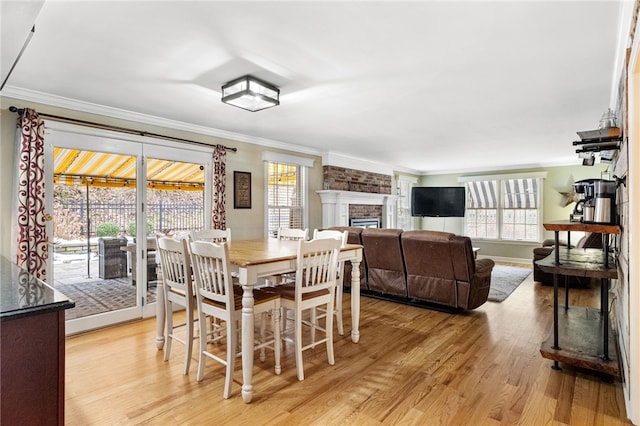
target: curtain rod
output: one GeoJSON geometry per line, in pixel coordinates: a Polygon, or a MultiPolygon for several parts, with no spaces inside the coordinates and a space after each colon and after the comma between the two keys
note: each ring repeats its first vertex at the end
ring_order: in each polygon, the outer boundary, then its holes
{"type": "MultiPolygon", "coordinates": [[[[180,138],[127,128],[111,125],[107,125],[93,122],[54,115],[43,113],[38,113],[41,117],[55,119],[53,120],[77,124],[81,124],[95,128],[115,131],[123,133],[152,137],[166,140],[183,142],[202,146],[215,147],[215,145],[211,145],[206,143],[180,138]]],[[[25,110],[22,108],[18,108],[10,105],[9,110],[22,115],[25,110]]],[[[237,148],[233,147],[229,147],[222,145],[218,145],[228,151],[237,152],[237,148]]]]}

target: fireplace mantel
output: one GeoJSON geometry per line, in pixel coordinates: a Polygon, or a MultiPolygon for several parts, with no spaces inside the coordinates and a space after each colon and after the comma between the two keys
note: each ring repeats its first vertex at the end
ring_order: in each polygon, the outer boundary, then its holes
{"type": "Polygon", "coordinates": [[[382,205],[382,228],[392,228],[396,226],[396,214],[395,203],[398,196],[389,194],[367,193],[350,191],[330,190],[318,190],[322,205],[322,216],[323,228],[327,228],[335,226],[349,226],[349,204],[376,205],[382,205]]]}

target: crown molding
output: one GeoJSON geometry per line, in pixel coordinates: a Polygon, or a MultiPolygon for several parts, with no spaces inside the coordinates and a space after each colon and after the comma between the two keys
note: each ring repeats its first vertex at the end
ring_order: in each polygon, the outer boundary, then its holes
{"type": "Polygon", "coordinates": [[[497,167],[489,169],[484,168],[455,169],[432,172],[423,172],[419,174],[422,176],[430,176],[450,174],[471,174],[475,173],[484,174],[498,172],[507,172],[517,170],[542,169],[550,167],[577,166],[582,166],[582,163],[577,162],[578,158],[573,156],[569,156],[553,161],[538,163],[532,163],[516,164],[503,167],[497,167]]]}
{"type": "Polygon", "coordinates": [[[374,173],[393,176],[394,172],[394,167],[384,164],[358,158],[335,152],[330,151],[322,154],[322,166],[334,166],[374,173]]]}
{"type": "Polygon", "coordinates": [[[11,86],[6,86],[1,93],[4,97],[56,107],[113,118],[193,133],[229,140],[236,141],[312,155],[321,156],[323,152],[298,145],[223,130],[155,116],[122,109],[114,108],[98,104],[81,101],[40,92],[11,86]]]}
{"type": "MultiPolygon", "coordinates": [[[[317,150],[289,143],[262,138],[184,122],[101,105],[53,95],[42,92],[10,86],[5,86],[0,96],[28,102],[32,102],[54,107],[62,108],[83,113],[88,113],[118,119],[214,137],[231,141],[235,141],[310,155],[321,156],[323,166],[328,165],[353,169],[393,176],[395,172],[399,172],[421,176],[486,172],[488,169],[454,169],[432,172],[416,170],[362,159],[337,152],[317,150]]],[[[576,158],[572,156],[545,163],[512,165],[503,168],[491,169],[491,171],[503,171],[522,169],[576,165],[576,158]]]]}

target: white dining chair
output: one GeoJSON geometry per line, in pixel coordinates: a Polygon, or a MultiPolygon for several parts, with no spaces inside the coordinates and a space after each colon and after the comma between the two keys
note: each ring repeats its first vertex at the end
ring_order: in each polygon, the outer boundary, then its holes
{"type": "Polygon", "coordinates": [[[161,269],[161,275],[164,287],[164,296],[167,337],[164,349],[164,361],[169,360],[173,340],[185,345],[183,374],[188,374],[192,353],[194,335],[193,331],[195,303],[191,271],[191,265],[187,241],[160,236],[157,240],[157,254],[159,254],[161,269]],[[185,323],[174,324],[173,318],[174,304],[185,308],[185,323]],[[175,331],[180,328],[185,328],[185,338],[180,337],[175,331]]]}
{"type": "Polygon", "coordinates": [[[215,229],[193,230],[189,232],[190,237],[192,241],[205,241],[217,243],[226,242],[231,242],[231,228],[225,229],[215,229]]]}
{"type": "MultiPolygon", "coordinates": [[[[344,334],[343,316],[342,314],[343,300],[342,302],[343,293],[344,262],[338,262],[337,271],[336,296],[334,307],[334,314],[336,318],[337,327],[339,336],[344,334]]],[[[340,247],[342,248],[346,247],[349,233],[348,231],[328,230],[321,230],[315,229],[313,235],[313,239],[322,239],[331,238],[340,240],[340,247]]],[[[314,310],[312,317],[312,322],[322,317],[315,317],[316,313],[314,310]]],[[[312,339],[314,338],[314,334],[312,330],[312,339]]],[[[322,310],[320,307],[318,310],[322,310]]]]}
{"type": "MultiPolygon", "coordinates": [[[[307,228],[303,229],[291,228],[279,228],[276,232],[276,238],[279,240],[285,240],[292,241],[307,240],[309,232],[307,228]]],[[[264,277],[265,284],[268,286],[273,286],[295,281],[295,275],[291,273],[282,274],[264,277]]]]}
{"type": "Polygon", "coordinates": [[[294,341],[297,376],[300,381],[304,380],[304,373],[302,352],[322,343],[326,344],[328,364],[335,365],[333,346],[333,315],[324,315],[325,321],[324,327],[303,320],[303,312],[319,307],[324,307],[326,312],[333,312],[337,274],[336,273],[340,241],[336,239],[318,239],[309,241],[300,240],[298,244],[295,283],[280,285],[269,290],[280,293],[283,318],[286,318],[286,311],[291,309],[294,313],[294,323],[293,340],[283,334],[284,339],[294,341]],[[314,326],[316,330],[324,333],[324,339],[314,340],[307,344],[303,344],[302,326],[314,326]]]}
{"type": "MultiPolygon", "coordinates": [[[[202,381],[204,377],[206,359],[211,358],[226,366],[225,381],[223,394],[225,399],[230,398],[236,356],[242,355],[238,351],[238,333],[241,329],[242,309],[242,291],[240,287],[232,285],[229,264],[229,252],[228,243],[217,244],[208,242],[196,241],[190,243],[192,264],[194,272],[199,328],[201,337],[206,334],[206,317],[213,317],[226,324],[226,333],[209,334],[210,338],[200,338],[199,349],[197,381],[202,381]],[[226,338],[226,357],[215,351],[216,345],[211,345],[226,338]]],[[[281,343],[280,336],[280,298],[278,294],[255,288],[253,292],[254,302],[254,313],[261,316],[259,338],[253,348],[242,348],[242,350],[260,350],[260,359],[264,361],[264,348],[271,348],[274,353],[276,375],[281,373],[280,358],[281,343]],[[273,328],[270,338],[266,337],[266,319],[264,318],[266,313],[271,313],[273,318],[273,328]]]]}

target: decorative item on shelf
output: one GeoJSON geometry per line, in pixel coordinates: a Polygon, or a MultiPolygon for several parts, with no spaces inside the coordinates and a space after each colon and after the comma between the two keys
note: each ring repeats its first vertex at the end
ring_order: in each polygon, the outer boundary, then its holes
{"type": "Polygon", "coordinates": [[[247,75],[229,82],[222,86],[222,102],[253,112],[279,105],[279,89],[272,85],[249,75],[247,75]]]}
{"type": "Polygon", "coordinates": [[[588,152],[584,153],[579,153],[579,158],[582,158],[582,165],[585,166],[593,166],[595,163],[595,156],[593,152],[588,152]]]}
{"type": "Polygon", "coordinates": [[[580,149],[576,149],[576,152],[583,161],[582,165],[589,166],[593,166],[595,162],[596,152],[599,155],[601,162],[610,163],[615,156],[616,151],[620,148],[620,143],[622,140],[621,129],[616,126],[616,119],[615,114],[610,108],[602,116],[597,130],[582,131],[576,132],[581,140],[572,142],[574,146],[580,146],[580,149]]]}
{"type": "Polygon", "coordinates": [[[616,117],[614,112],[609,108],[602,116],[599,123],[599,129],[605,129],[609,128],[616,127],[616,117]]]}

